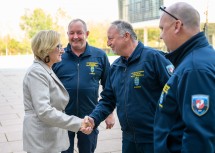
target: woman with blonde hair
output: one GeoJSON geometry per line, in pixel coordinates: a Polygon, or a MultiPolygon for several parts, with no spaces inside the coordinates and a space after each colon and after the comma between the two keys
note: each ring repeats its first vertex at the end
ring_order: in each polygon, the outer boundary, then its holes
{"type": "Polygon", "coordinates": [[[53,64],[61,61],[61,56],[64,52],[64,51],[60,42],[60,36],[58,32],[51,30],[42,30],[35,35],[32,40],[31,46],[35,59],[32,65],[28,69],[24,78],[23,83],[23,97],[25,113],[23,124],[23,145],[24,151],[31,153],[57,153],[67,149],[69,147],[68,130],[75,132],[80,131],[88,135],[92,130],[90,123],[87,122],[87,116],[85,120],[74,116],[65,115],[64,110],[69,100],[69,96],[66,90],[63,85],[55,74],[52,70],[52,66],[53,64]]]}

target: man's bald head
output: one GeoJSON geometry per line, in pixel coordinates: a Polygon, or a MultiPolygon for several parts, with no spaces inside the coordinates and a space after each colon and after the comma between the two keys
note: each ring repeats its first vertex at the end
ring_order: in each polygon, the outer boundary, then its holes
{"type": "Polygon", "coordinates": [[[195,8],[188,4],[184,2],[179,2],[175,3],[166,9],[168,12],[176,16],[177,18],[178,16],[178,19],[182,21],[183,25],[184,26],[189,29],[194,29],[199,31],[200,29],[200,16],[198,12],[195,8]]]}

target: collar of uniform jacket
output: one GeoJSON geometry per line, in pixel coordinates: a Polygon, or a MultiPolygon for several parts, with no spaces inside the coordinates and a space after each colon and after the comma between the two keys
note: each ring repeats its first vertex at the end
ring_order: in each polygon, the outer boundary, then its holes
{"type": "Polygon", "coordinates": [[[205,36],[204,32],[199,32],[199,33],[192,37],[186,42],[177,49],[176,50],[171,52],[164,56],[166,57],[166,58],[170,60],[175,67],[176,69],[177,67],[181,62],[184,58],[186,56],[197,48],[203,47],[208,45],[208,42],[206,37],[205,36]]]}
{"type": "MultiPolygon", "coordinates": [[[[86,48],[84,52],[85,53],[83,53],[79,56],[82,57],[91,56],[92,54],[92,52],[87,42],[86,47],[86,48]]],[[[75,57],[76,57],[78,56],[74,54],[71,49],[71,46],[68,42],[67,48],[66,46],[65,51],[66,52],[75,57]]]]}
{"type": "Polygon", "coordinates": [[[144,48],[144,47],[143,43],[139,42],[138,43],[138,44],[133,52],[129,58],[127,60],[125,57],[121,56],[121,60],[122,64],[127,64],[125,65],[132,63],[134,61],[135,61],[140,58],[140,56],[142,52],[143,51],[138,49],[140,48],[144,48]]]}

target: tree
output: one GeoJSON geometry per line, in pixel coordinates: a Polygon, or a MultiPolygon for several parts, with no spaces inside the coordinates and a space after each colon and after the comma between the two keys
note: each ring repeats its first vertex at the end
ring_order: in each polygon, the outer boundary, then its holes
{"type": "Polygon", "coordinates": [[[2,55],[6,55],[6,43],[4,42],[7,42],[3,40],[5,39],[0,39],[0,57],[2,55]]]}
{"type": "Polygon", "coordinates": [[[71,16],[68,15],[67,12],[66,13],[63,9],[59,8],[57,11],[57,13],[55,15],[53,28],[61,34],[61,41],[63,42],[61,42],[63,45],[64,46],[68,43],[67,32],[66,34],[67,30],[67,27],[71,19],[71,16]]]}
{"type": "Polygon", "coordinates": [[[104,49],[108,47],[107,44],[107,31],[109,24],[105,22],[101,23],[97,23],[89,22],[90,23],[86,23],[88,24],[88,28],[90,32],[89,34],[88,41],[91,45],[104,49]]]}
{"type": "Polygon", "coordinates": [[[23,43],[18,50],[17,46],[16,48],[17,52],[24,54],[27,54],[32,53],[29,39],[31,39],[38,31],[42,30],[46,30],[50,29],[58,31],[61,35],[61,39],[63,44],[65,44],[67,43],[67,39],[65,29],[62,27],[65,26],[67,24],[68,20],[70,17],[66,12],[59,8],[56,13],[54,19],[50,14],[46,14],[42,9],[36,9],[32,11],[26,9],[25,13],[20,19],[20,27],[25,33],[26,34],[24,40],[23,38],[23,43]]]}
{"type": "Polygon", "coordinates": [[[32,38],[38,31],[42,30],[53,29],[53,24],[54,26],[53,20],[51,16],[52,15],[47,14],[41,9],[35,9],[32,14],[29,10],[27,10],[25,11],[25,15],[21,16],[21,19],[20,28],[23,30],[27,33],[28,38],[32,38]]]}
{"type": "Polygon", "coordinates": [[[46,14],[42,9],[35,9],[32,13],[30,10],[26,10],[24,15],[21,18],[20,28],[26,32],[26,36],[31,39],[37,32],[41,30],[45,30],[50,29],[55,30],[59,32],[61,36],[61,40],[63,45],[66,45],[68,41],[67,39],[66,32],[64,27],[67,27],[67,25],[69,22],[69,21],[71,18],[63,9],[59,8],[53,18],[52,17],[50,14],[46,14]]]}
{"type": "MultiPolygon", "coordinates": [[[[149,46],[160,49],[164,49],[164,45],[160,39],[160,30],[161,29],[152,27],[147,29],[148,31],[148,46],[149,46]]],[[[136,35],[137,33],[138,40],[142,41],[143,43],[144,39],[144,29],[135,29],[136,35]]]]}

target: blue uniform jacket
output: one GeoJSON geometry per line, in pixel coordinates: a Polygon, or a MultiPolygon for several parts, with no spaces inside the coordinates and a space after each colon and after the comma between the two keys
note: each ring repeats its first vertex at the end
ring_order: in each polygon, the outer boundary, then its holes
{"type": "Polygon", "coordinates": [[[174,73],[163,89],[159,104],[155,117],[155,153],[215,153],[215,53],[213,48],[209,44],[203,32],[200,32],[189,40],[176,50],[165,56],[172,62],[175,67],[174,73]]]}
{"type": "Polygon", "coordinates": [[[66,108],[65,112],[70,115],[75,115],[82,118],[86,115],[89,115],[98,103],[98,92],[100,83],[104,87],[110,66],[106,53],[102,50],[91,46],[87,44],[86,49],[84,53],[78,57],[71,50],[71,46],[70,44],[65,48],[65,52],[62,56],[62,61],[53,65],[53,69],[56,74],[62,82],[69,94],[70,98],[69,103],[66,108]]]}
{"type": "Polygon", "coordinates": [[[90,116],[94,118],[95,124],[97,126],[113,111],[116,106],[118,118],[123,132],[123,139],[127,139],[133,142],[142,143],[153,143],[153,126],[155,110],[163,87],[167,81],[170,76],[170,72],[172,68],[172,64],[162,55],[158,51],[151,48],[146,47],[139,41],[138,45],[128,60],[122,57],[117,58],[112,65],[107,79],[105,88],[101,94],[102,98],[93,112],[90,116]]]}

